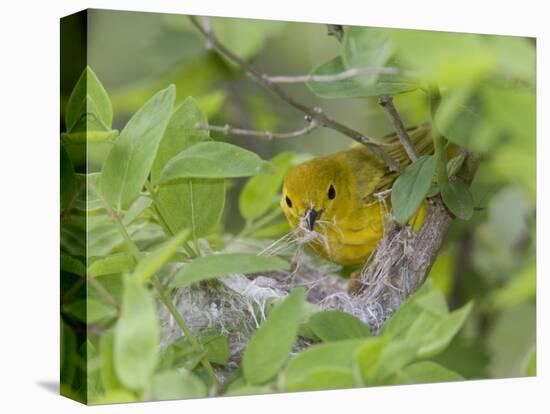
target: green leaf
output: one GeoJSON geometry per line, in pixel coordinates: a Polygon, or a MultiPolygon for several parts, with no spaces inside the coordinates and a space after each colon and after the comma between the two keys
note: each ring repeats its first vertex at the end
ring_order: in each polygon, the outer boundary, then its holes
{"type": "Polygon", "coordinates": [[[106,199],[118,210],[126,209],[135,199],[139,194],[150,171],[161,139],[172,112],[172,108],[175,97],[175,89],[173,85],[156,94],[138,110],[136,114],[129,120],[107,157],[103,166],[100,182],[100,188],[106,199]]]}
{"type": "Polygon", "coordinates": [[[311,370],[304,376],[294,381],[287,382],[285,385],[285,391],[295,392],[296,391],[308,391],[325,390],[338,389],[353,388],[357,386],[354,375],[351,369],[337,368],[333,367],[329,368],[321,367],[320,368],[311,370]]]}
{"type": "Polygon", "coordinates": [[[415,384],[439,382],[460,381],[465,379],[457,373],[446,368],[436,363],[429,361],[423,361],[414,363],[402,369],[391,382],[394,384],[415,384]]]}
{"type": "Polygon", "coordinates": [[[408,331],[416,320],[424,313],[422,307],[417,302],[424,297],[431,294],[434,291],[432,282],[429,278],[418,290],[405,301],[385,324],[383,330],[383,334],[400,339],[404,338],[408,331]]]}
{"type": "Polygon", "coordinates": [[[469,82],[476,82],[484,75],[493,69],[496,60],[482,42],[482,36],[474,34],[412,30],[389,29],[384,31],[391,40],[395,50],[396,57],[402,65],[406,65],[408,68],[419,71],[421,76],[428,81],[433,81],[439,83],[440,87],[452,85],[462,85],[469,82]]]}
{"type": "MultiPolygon", "coordinates": [[[[394,95],[414,90],[418,88],[418,83],[412,79],[397,75],[379,74],[376,79],[376,82],[371,83],[372,75],[358,76],[340,80],[322,81],[311,80],[306,84],[311,91],[319,97],[331,99],[344,98],[371,97],[383,95],[394,95]]],[[[340,55],[314,69],[310,75],[337,75],[347,70],[340,55]]]]}
{"type": "Polygon", "coordinates": [[[316,336],[325,342],[357,338],[365,338],[371,335],[368,327],[360,320],[348,313],[339,311],[324,311],[313,314],[307,323],[307,325],[316,336]]]}
{"type": "Polygon", "coordinates": [[[395,341],[389,342],[387,338],[374,338],[359,349],[356,355],[359,370],[363,383],[367,385],[381,385],[386,383],[388,379],[405,366],[415,359],[416,354],[413,346],[404,341],[395,341]]]}
{"type": "MultiPolygon", "coordinates": [[[[358,68],[363,67],[382,68],[387,63],[392,54],[392,45],[384,31],[376,28],[360,27],[346,27],[342,41],[342,60],[346,68],[358,68]]],[[[369,79],[369,83],[374,83],[377,78],[376,74],[369,79]]]]}
{"type": "MultiPolygon", "coordinates": [[[[69,98],[65,112],[65,120],[67,131],[73,131],[78,123],[83,117],[87,118],[89,116],[105,129],[110,129],[112,124],[113,114],[111,101],[103,86],[95,74],[90,67],[86,67],[76,84],[69,98]]],[[[94,130],[98,128],[85,128],[81,130],[94,130]]]]}
{"type": "MultiPolygon", "coordinates": [[[[215,331],[203,332],[196,337],[202,347],[198,352],[195,345],[186,338],[182,337],[173,342],[168,349],[172,348],[174,352],[173,357],[173,362],[174,366],[180,366],[181,362],[189,363],[189,358],[199,354],[201,359],[205,358],[213,364],[224,365],[228,362],[230,355],[230,350],[227,336],[222,335],[215,331]]],[[[188,369],[192,369],[185,364],[188,369]]]]}
{"type": "Polygon", "coordinates": [[[146,281],[150,278],[167,263],[172,256],[182,245],[189,235],[189,230],[184,230],[160,245],[153,251],[149,254],[141,259],[135,268],[132,274],[132,278],[142,283],[146,281]]]}
{"type": "Polygon", "coordinates": [[[514,77],[529,83],[531,85],[535,85],[536,71],[536,47],[534,42],[527,38],[514,36],[492,35],[483,35],[482,39],[495,55],[497,60],[496,70],[500,71],[500,75],[506,77],[506,81],[514,77]]]}
{"type": "Polygon", "coordinates": [[[92,299],[88,299],[84,300],[80,300],[63,306],[63,312],[74,317],[80,321],[88,324],[95,323],[108,318],[111,318],[116,315],[116,311],[112,307],[92,299]]]}
{"type": "Polygon", "coordinates": [[[444,294],[438,289],[435,289],[423,295],[422,295],[415,299],[415,305],[421,309],[429,312],[435,315],[445,315],[449,313],[448,307],[446,301],[444,294]]]}
{"type": "MultiPolygon", "coordinates": [[[[182,179],[172,184],[159,187],[156,196],[156,206],[170,230],[175,233],[184,228],[189,228],[193,239],[207,235],[219,221],[223,210],[225,198],[225,187],[223,179],[182,179]]],[[[154,182],[158,180],[162,170],[171,159],[196,143],[210,141],[209,132],[195,127],[198,123],[207,124],[206,116],[202,112],[197,103],[192,97],[188,97],[175,111],[170,120],[160,144],[151,172],[151,180],[154,182]]]]}
{"type": "Polygon", "coordinates": [[[207,352],[205,356],[211,363],[221,365],[226,365],[229,360],[230,355],[230,351],[229,344],[227,336],[216,334],[211,335],[202,335],[197,338],[201,344],[206,350],[207,352]]]}
{"type": "Polygon", "coordinates": [[[86,270],[85,265],[79,260],[67,254],[62,252],[60,256],[60,270],[64,272],[70,273],[81,276],[85,276],[86,270]]]}
{"type": "Polygon", "coordinates": [[[491,356],[490,362],[488,368],[488,375],[492,378],[516,377],[525,375],[525,363],[532,354],[533,350],[536,345],[537,334],[536,307],[536,303],[525,303],[501,311],[495,314],[495,319],[487,333],[486,343],[491,356]]]}
{"type": "Polygon", "coordinates": [[[104,389],[108,391],[110,390],[123,389],[124,387],[120,382],[115,372],[113,355],[114,339],[113,331],[108,331],[101,336],[100,343],[100,350],[101,360],[100,373],[104,389]]]}
{"type": "Polygon", "coordinates": [[[449,181],[440,185],[441,196],[447,208],[457,217],[463,220],[467,220],[470,219],[474,211],[474,204],[472,196],[468,187],[463,181],[458,180],[456,181],[449,181]]]}
{"type": "Polygon", "coordinates": [[[327,369],[346,370],[352,370],[355,358],[354,357],[356,350],[366,341],[370,341],[373,339],[353,339],[334,342],[329,342],[311,346],[303,351],[290,361],[282,374],[280,383],[283,384],[284,389],[297,383],[301,383],[311,372],[315,372],[321,368],[327,369]]]}
{"type": "Polygon", "coordinates": [[[510,279],[500,288],[491,292],[488,302],[492,309],[499,310],[509,308],[530,301],[536,297],[536,264],[534,260],[531,264],[524,269],[516,276],[510,279]]]}
{"type": "Polygon", "coordinates": [[[74,167],[69,155],[62,145],[60,148],[60,200],[61,208],[64,209],[73,201],[77,194],[78,188],[78,182],[74,171],[74,167]]]}
{"type": "Polygon", "coordinates": [[[61,141],[63,145],[80,144],[92,144],[109,143],[115,141],[119,134],[119,130],[109,130],[105,131],[99,130],[95,130],[89,129],[94,127],[88,120],[87,124],[81,128],[88,128],[81,131],[66,133],[61,133],[61,141]]]}
{"type": "Polygon", "coordinates": [[[408,343],[414,344],[417,349],[416,353],[419,358],[425,358],[433,356],[444,350],[449,344],[453,338],[460,330],[471,311],[473,306],[472,301],[461,308],[449,314],[442,316],[436,316],[425,313],[413,323],[407,335],[406,339],[408,343]]]}
{"type": "Polygon", "coordinates": [[[191,398],[199,398],[208,396],[208,391],[206,385],[196,376],[189,372],[184,372],[173,370],[158,373],[152,378],[151,389],[154,399],[159,400],[165,400],[191,398]]]}
{"type": "Polygon", "coordinates": [[[454,88],[442,96],[441,101],[435,116],[434,123],[445,137],[450,141],[473,151],[486,152],[490,150],[494,144],[497,137],[494,133],[495,129],[492,123],[487,122],[484,106],[479,93],[476,93],[477,90],[470,86],[454,88]]]}
{"type": "Polygon", "coordinates": [[[251,253],[232,253],[230,254],[216,254],[200,257],[189,263],[183,265],[178,271],[170,285],[172,287],[180,287],[201,281],[215,278],[227,275],[233,273],[242,273],[247,274],[261,272],[269,272],[279,270],[289,270],[290,266],[288,262],[280,258],[272,256],[261,256],[251,253]]]}
{"type": "Polygon", "coordinates": [[[380,337],[372,338],[364,342],[363,345],[358,348],[355,354],[356,361],[358,370],[364,384],[368,384],[373,383],[373,379],[379,366],[379,361],[383,352],[390,342],[390,338],[387,336],[382,336],[380,337]]]}
{"type": "Polygon", "coordinates": [[[292,165],[294,154],[290,152],[283,152],[274,157],[271,161],[271,165],[275,168],[275,174],[271,175],[256,176],[249,179],[241,191],[239,199],[239,209],[241,214],[247,221],[251,221],[261,216],[277,203],[277,196],[281,189],[281,185],[288,170],[292,165]]]}
{"type": "Polygon", "coordinates": [[[391,198],[393,213],[395,220],[402,225],[406,224],[409,219],[416,212],[427,195],[435,173],[436,159],[434,156],[422,156],[409,166],[405,170],[396,180],[392,188],[391,198]]]}
{"type": "Polygon", "coordinates": [[[100,258],[98,258],[91,263],[88,268],[88,275],[94,277],[106,275],[130,272],[135,268],[135,261],[132,255],[127,253],[119,253],[110,255],[100,258]]]}
{"type": "Polygon", "coordinates": [[[264,174],[269,174],[273,172],[273,167],[267,162],[262,160],[257,154],[234,145],[222,142],[213,142],[201,142],[193,145],[170,160],[163,169],[160,175],[157,183],[161,184],[185,178],[230,178],[252,176],[264,174]]]}
{"type": "Polygon", "coordinates": [[[253,334],[244,352],[242,366],[244,376],[249,384],[261,384],[266,382],[276,375],[287,359],[297,336],[299,325],[301,321],[305,298],[305,292],[303,288],[296,288],[284,300],[276,305],[260,328],[253,334]]]}
{"type": "Polygon", "coordinates": [[[124,281],[124,290],[120,317],[115,327],[114,348],[114,358],[115,370],[120,381],[125,387],[134,390],[143,390],[147,385],[155,369],[158,358],[158,347],[160,339],[160,329],[156,307],[153,298],[144,285],[140,284],[135,278],[125,276],[124,281]]]}
{"type": "Polygon", "coordinates": [[[142,214],[152,203],[151,197],[141,196],[134,201],[130,207],[126,212],[123,217],[122,221],[125,226],[128,226],[142,214]]]}

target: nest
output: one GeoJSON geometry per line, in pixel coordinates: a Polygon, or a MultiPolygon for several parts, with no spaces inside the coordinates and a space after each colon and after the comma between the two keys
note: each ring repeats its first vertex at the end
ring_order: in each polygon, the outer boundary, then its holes
{"type": "MultiPolygon", "coordinates": [[[[179,289],[174,294],[173,301],[192,331],[198,333],[206,329],[215,329],[228,336],[231,350],[231,366],[236,366],[250,337],[266,318],[266,308],[275,301],[285,297],[295,287],[305,287],[307,301],[323,310],[339,310],[352,314],[369,326],[374,335],[379,333],[385,322],[401,305],[405,300],[421,286],[434,261],[445,234],[453,220],[438,198],[429,201],[427,217],[419,233],[412,232],[410,228],[399,226],[389,219],[384,236],[357,280],[361,286],[354,294],[348,293],[346,281],[336,274],[338,267],[317,261],[312,257],[303,253],[303,244],[306,240],[297,238],[280,240],[264,249],[263,254],[279,254],[284,250],[294,250],[293,266],[291,272],[274,272],[250,275],[232,274],[209,283],[202,283],[179,289]]],[[[161,306],[162,345],[166,346],[182,334],[170,313],[161,306]]],[[[309,345],[309,341],[299,340],[295,352],[309,345]]]]}

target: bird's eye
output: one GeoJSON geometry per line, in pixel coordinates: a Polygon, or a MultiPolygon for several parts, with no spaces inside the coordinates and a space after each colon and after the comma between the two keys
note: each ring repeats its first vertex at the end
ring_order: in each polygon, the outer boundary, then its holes
{"type": "Polygon", "coordinates": [[[287,196],[285,198],[286,203],[289,208],[292,208],[292,203],[291,199],[287,196]]]}
{"type": "Polygon", "coordinates": [[[328,191],[328,197],[331,201],[332,200],[334,199],[336,195],[336,191],[333,185],[331,184],[328,191]]]}

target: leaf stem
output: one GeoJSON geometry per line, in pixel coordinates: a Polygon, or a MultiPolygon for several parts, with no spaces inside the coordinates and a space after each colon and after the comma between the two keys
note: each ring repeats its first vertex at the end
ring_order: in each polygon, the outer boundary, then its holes
{"type": "Polygon", "coordinates": [[[127,246],[135,261],[137,263],[141,257],[141,253],[135,243],[130,237],[127,231],[118,214],[114,210],[106,199],[101,191],[96,187],[95,183],[90,179],[89,184],[92,189],[96,194],[101,201],[105,209],[115,224],[119,232],[122,236],[126,242],[127,246]]]}

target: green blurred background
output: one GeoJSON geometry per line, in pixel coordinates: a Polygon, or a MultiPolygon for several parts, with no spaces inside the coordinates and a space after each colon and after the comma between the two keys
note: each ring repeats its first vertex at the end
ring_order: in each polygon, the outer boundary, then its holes
{"type": "MultiPolygon", "coordinates": [[[[399,31],[396,35],[402,45],[411,42],[408,52],[416,53],[411,59],[421,58],[447,85],[443,93],[482,86],[487,118],[465,145],[483,155],[483,161],[472,186],[477,211],[468,222],[456,221],[431,272],[435,285],[445,293],[453,309],[472,299],[476,300],[475,314],[445,352],[435,359],[468,378],[496,378],[534,374],[527,366],[534,361],[535,335],[535,71],[535,40],[493,36],[475,36],[475,45],[467,35],[456,35],[458,44],[446,43],[447,38],[436,32],[399,31]],[[493,51],[489,60],[485,49],[477,49],[479,43],[493,51]]],[[[113,128],[122,129],[129,117],[154,93],[173,82],[177,88],[177,104],[190,95],[196,98],[212,124],[283,132],[301,129],[306,125],[303,116],[254,83],[238,69],[206,49],[204,41],[190,25],[185,16],[131,12],[90,10],[86,19],[66,27],[63,39],[67,52],[62,59],[63,70],[61,98],[62,109],[83,68],[70,62],[84,58],[80,43],[87,38],[87,61],[111,96],[115,116],[113,128]]],[[[327,25],[213,18],[211,22],[219,38],[226,46],[254,64],[260,71],[275,75],[306,74],[339,53],[340,45],[334,37],[327,36],[327,25]]],[[[294,97],[311,106],[319,105],[334,118],[370,136],[381,137],[393,129],[375,98],[325,99],[317,97],[302,84],[284,86],[294,97]]],[[[310,135],[296,139],[276,141],[212,134],[215,139],[225,140],[250,149],[268,160],[281,151],[290,150],[305,156],[328,154],[348,147],[353,141],[328,129],[317,129],[310,135]]],[[[418,125],[429,118],[425,93],[418,91],[395,96],[395,104],[406,126],[418,125]]],[[[89,146],[87,166],[82,148],[72,147],[71,156],[78,172],[98,172],[111,144],[89,146]]],[[[243,182],[236,180],[228,195],[223,222],[225,231],[238,232],[243,222],[237,207],[237,197],[243,182]]],[[[65,130],[61,113],[61,131],[65,130]]]]}

